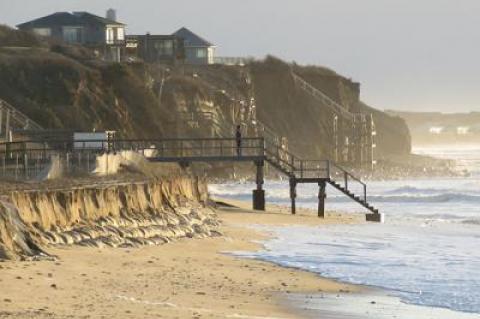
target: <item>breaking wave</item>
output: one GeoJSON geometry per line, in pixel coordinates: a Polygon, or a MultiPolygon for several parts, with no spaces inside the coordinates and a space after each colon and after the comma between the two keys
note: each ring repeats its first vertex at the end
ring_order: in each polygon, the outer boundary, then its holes
{"type": "MultiPolygon", "coordinates": [[[[476,203],[480,203],[480,193],[468,190],[459,192],[447,189],[423,188],[405,186],[399,188],[368,196],[368,200],[374,203],[476,203]]],[[[237,184],[227,187],[218,185],[211,185],[209,188],[210,193],[214,196],[235,198],[241,200],[250,199],[253,186],[249,184],[237,184]]],[[[283,203],[289,200],[288,185],[283,185],[283,189],[276,186],[274,189],[266,188],[266,192],[268,200],[275,203],[283,203]]],[[[336,192],[328,195],[328,200],[333,202],[342,203],[351,202],[351,199],[342,194],[336,192]]],[[[316,202],[318,197],[315,193],[306,195],[299,192],[297,200],[300,203],[316,202]]]]}

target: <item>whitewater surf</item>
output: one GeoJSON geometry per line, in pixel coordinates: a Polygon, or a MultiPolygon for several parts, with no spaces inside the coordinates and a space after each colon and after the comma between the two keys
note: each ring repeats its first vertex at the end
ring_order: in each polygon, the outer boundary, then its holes
{"type": "MultiPolygon", "coordinates": [[[[387,215],[386,224],[346,225],[323,226],[318,228],[298,227],[269,228],[275,238],[266,242],[264,251],[242,255],[270,261],[286,266],[305,269],[327,277],[350,283],[367,285],[382,288],[405,303],[438,308],[446,308],[456,315],[448,314],[448,318],[480,316],[480,249],[480,147],[457,148],[447,147],[415,149],[417,153],[456,160],[460,169],[468,169],[471,173],[468,177],[428,178],[369,182],[369,201],[387,215]]],[[[250,201],[252,185],[233,183],[210,186],[210,192],[214,195],[250,201]]],[[[265,187],[267,191],[267,202],[288,205],[289,199],[287,182],[269,181],[265,187]]],[[[329,188],[326,209],[352,212],[361,211],[356,204],[329,188]]],[[[303,184],[298,191],[298,206],[317,208],[317,187],[303,184]]]]}

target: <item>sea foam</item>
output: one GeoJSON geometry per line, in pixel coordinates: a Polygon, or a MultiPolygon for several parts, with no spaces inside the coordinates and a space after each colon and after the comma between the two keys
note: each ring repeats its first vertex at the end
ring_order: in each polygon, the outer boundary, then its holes
{"type": "MultiPolygon", "coordinates": [[[[349,225],[329,226],[314,228],[295,227],[270,229],[277,237],[265,243],[265,251],[253,254],[243,254],[244,256],[264,259],[287,266],[309,270],[325,276],[347,282],[381,287],[408,303],[433,307],[447,308],[480,316],[480,260],[480,148],[450,148],[416,149],[419,153],[458,160],[460,168],[469,169],[472,173],[470,177],[418,179],[368,182],[368,200],[386,214],[386,224],[349,225]]],[[[208,189],[214,195],[251,201],[251,191],[256,185],[231,183],[213,186],[208,189]]],[[[354,212],[363,211],[360,206],[330,187],[327,193],[327,210],[354,212]]],[[[283,181],[267,181],[265,186],[267,202],[289,205],[288,183],[283,181]]],[[[297,192],[298,206],[316,209],[318,185],[299,185],[297,192]]]]}

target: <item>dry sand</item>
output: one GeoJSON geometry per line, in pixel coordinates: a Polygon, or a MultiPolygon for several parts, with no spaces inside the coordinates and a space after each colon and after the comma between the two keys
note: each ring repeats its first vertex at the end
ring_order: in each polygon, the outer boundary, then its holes
{"type": "Polygon", "coordinates": [[[267,213],[254,213],[247,209],[222,208],[217,211],[222,222],[223,237],[192,240],[187,239],[161,246],[155,246],[136,249],[99,249],[76,247],[67,247],[48,250],[60,258],[57,262],[0,262],[0,318],[257,318],[301,318],[302,316],[285,306],[284,297],[292,293],[345,292],[359,290],[355,287],[320,278],[312,273],[279,267],[265,262],[241,259],[227,255],[222,252],[260,249],[259,245],[252,242],[267,236],[249,228],[250,224],[281,225],[318,225],[324,223],[344,223],[359,222],[359,218],[351,215],[331,215],[325,220],[319,219],[311,212],[300,210],[298,215],[292,217],[285,208],[271,207],[267,213]]]}

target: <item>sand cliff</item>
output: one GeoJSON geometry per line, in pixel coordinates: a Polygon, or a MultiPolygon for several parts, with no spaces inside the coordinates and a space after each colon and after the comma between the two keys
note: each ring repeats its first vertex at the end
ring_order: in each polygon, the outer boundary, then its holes
{"type": "Polygon", "coordinates": [[[65,190],[14,191],[0,198],[0,259],[34,259],[44,257],[53,257],[48,254],[48,247],[55,245],[77,245],[99,247],[107,246],[114,247],[134,247],[142,245],[156,245],[166,243],[176,238],[189,237],[204,237],[219,234],[214,230],[218,224],[214,211],[207,206],[208,195],[205,182],[196,178],[182,177],[172,177],[155,180],[126,184],[87,186],[65,190]]]}

